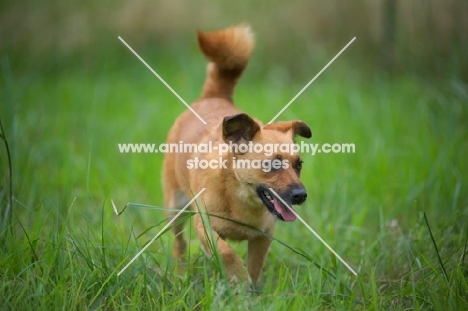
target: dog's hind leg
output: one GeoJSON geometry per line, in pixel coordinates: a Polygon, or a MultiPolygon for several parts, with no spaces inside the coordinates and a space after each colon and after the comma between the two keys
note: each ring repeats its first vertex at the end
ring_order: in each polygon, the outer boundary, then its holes
{"type": "MultiPolygon", "coordinates": [[[[165,206],[170,209],[174,209],[176,211],[168,211],[167,214],[169,216],[173,216],[189,202],[185,195],[179,190],[167,189],[165,197],[165,206]]],[[[186,251],[187,242],[184,237],[184,223],[181,223],[173,226],[173,231],[175,235],[174,244],[173,257],[177,259],[181,257],[186,251]]],[[[177,222],[177,220],[174,221],[177,222]]]]}

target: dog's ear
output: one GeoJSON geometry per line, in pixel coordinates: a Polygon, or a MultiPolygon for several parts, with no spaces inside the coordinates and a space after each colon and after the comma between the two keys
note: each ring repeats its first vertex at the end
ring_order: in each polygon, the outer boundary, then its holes
{"type": "Polygon", "coordinates": [[[260,126],[250,117],[246,114],[242,113],[232,116],[228,116],[223,119],[223,138],[225,142],[238,142],[242,140],[251,141],[255,135],[260,129],[260,126]]]}
{"type": "Polygon", "coordinates": [[[295,121],[290,121],[280,122],[268,124],[264,126],[264,129],[276,130],[281,132],[286,133],[291,130],[292,130],[293,137],[297,136],[298,135],[305,138],[310,138],[312,137],[312,133],[309,127],[303,122],[299,120],[293,120],[295,121]]]}
{"type": "Polygon", "coordinates": [[[301,121],[297,120],[293,121],[292,122],[292,127],[294,136],[296,136],[298,135],[305,138],[310,138],[312,137],[312,133],[311,130],[307,124],[301,121]]]}

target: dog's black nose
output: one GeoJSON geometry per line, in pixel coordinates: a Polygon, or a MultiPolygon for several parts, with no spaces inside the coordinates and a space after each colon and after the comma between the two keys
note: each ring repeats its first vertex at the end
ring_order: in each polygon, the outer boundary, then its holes
{"type": "Polygon", "coordinates": [[[291,198],[292,204],[299,204],[303,203],[306,199],[307,197],[307,193],[305,189],[301,188],[296,188],[291,190],[291,198]]]}

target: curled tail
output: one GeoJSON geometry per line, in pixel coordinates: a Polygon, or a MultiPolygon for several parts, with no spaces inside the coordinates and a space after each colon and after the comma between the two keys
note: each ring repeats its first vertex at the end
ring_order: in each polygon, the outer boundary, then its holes
{"type": "Polygon", "coordinates": [[[238,80],[247,64],[254,46],[254,37],[249,26],[243,25],[232,27],[217,31],[206,33],[198,32],[198,41],[200,48],[203,53],[210,61],[207,68],[207,78],[203,87],[202,98],[210,98],[214,97],[221,98],[225,98],[232,101],[232,97],[235,86],[238,80]]]}

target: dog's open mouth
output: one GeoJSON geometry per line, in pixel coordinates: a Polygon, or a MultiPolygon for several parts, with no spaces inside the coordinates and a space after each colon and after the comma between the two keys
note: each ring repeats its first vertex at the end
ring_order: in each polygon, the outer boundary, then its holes
{"type": "Polygon", "coordinates": [[[296,219],[296,215],[292,212],[290,208],[284,204],[278,199],[276,195],[271,192],[268,188],[261,186],[257,188],[257,193],[260,198],[269,211],[275,216],[279,219],[285,221],[293,221],[296,219]]]}

